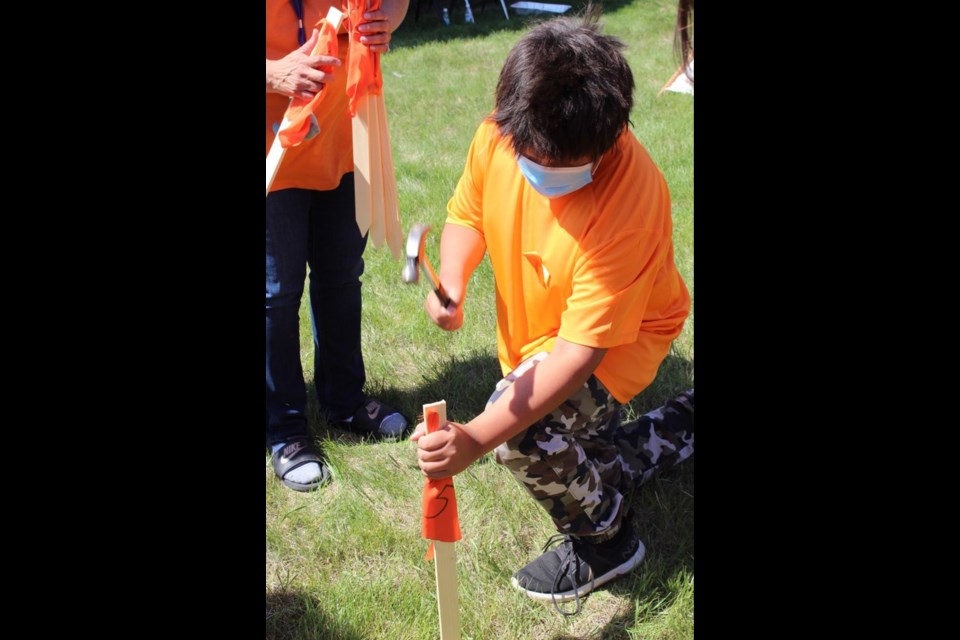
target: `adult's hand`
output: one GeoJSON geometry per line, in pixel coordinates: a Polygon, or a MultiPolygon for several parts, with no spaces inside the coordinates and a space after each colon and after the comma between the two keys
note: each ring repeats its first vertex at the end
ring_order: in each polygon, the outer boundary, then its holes
{"type": "Polygon", "coordinates": [[[337,58],[323,55],[310,55],[319,37],[319,31],[314,29],[309,39],[301,47],[278,60],[266,60],[266,93],[277,93],[290,97],[296,97],[310,100],[323,88],[324,84],[331,82],[334,76],[334,69],[322,70],[317,67],[340,67],[342,62],[337,58]]]}
{"type": "Polygon", "coordinates": [[[380,10],[374,11],[369,11],[362,14],[365,21],[356,28],[361,33],[360,42],[368,46],[372,52],[381,53],[388,51],[392,32],[400,26],[408,10],[409,0],[383,0],[380,10]]]}

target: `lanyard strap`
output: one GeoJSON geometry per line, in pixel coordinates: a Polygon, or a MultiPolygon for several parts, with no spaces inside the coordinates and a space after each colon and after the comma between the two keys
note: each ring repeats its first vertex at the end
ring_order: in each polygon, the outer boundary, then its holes
{"type": "Polygon", "coordinates": [[[298,19],[298,41],[301,46],[306,42],[305,32],[303,22],[303,0],[290,0],[291,3],[298,19]]]}

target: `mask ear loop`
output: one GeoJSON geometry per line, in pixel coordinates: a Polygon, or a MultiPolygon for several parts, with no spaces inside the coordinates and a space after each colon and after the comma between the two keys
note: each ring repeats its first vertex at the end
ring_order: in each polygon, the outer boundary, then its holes
{"type": "Polygon", "coordinates": [[[594,176],[599,167],[602,160],[605,156],[605,152],[604,152],[595,164],[591,172],[591,177],[594,176]]]}

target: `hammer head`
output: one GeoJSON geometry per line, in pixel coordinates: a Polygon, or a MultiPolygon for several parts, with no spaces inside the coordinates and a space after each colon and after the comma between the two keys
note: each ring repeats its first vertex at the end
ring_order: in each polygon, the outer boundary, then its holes
{"type": "Polygon", "coordinates": [[[419,270],[422,269],[428,278],[438,298],[443,306],[447,307],[450,301],[437,275],[427,257],[425,250],[426,235],[431,227],[427,225],[418,223],[413,225],[408,235],[406,247],[406,260],[402,274],[404,282],[411,283],[417,283],[419,279],[419,270]]]}
{"type": "Polygon", "coordinates": [[[402,273],[403,281],[407,283],[417,283],[419,280],[419,269],[421,264],[425,258],[425,242],[426,236],[431,227],[428,225],[418,223],[413,225],[408,235],[406,246],[406,260],[402,273]]]}

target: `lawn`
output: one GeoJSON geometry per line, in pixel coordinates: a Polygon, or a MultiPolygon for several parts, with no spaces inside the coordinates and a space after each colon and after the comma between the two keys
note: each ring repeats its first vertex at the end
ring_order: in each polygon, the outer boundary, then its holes
{"type": "MultiPolygon", "coordinates": [[[[410,442],[369,443],[324,423],[311,405],[311,429],[328,456],[334,481],[319,491],[300,495],[281,486],[266,462],[266,637],[271,638],[422,640],[439,638],[433,565],[423,561],[427,543],[420,538],[420,499],[423,483],[410,442]]],[[[643,486],[630,497],[647,554],[638,571],[589,595],[579,616],[567,618],[513,590],[511,574],[537,556],[554,529],[548,517],[504,469],[486,457],[455,478],[463,538],[457,545],[461,623],[463,639],[691,638],[694,630],[694,459],[643,486]]],[[[497,74],[509,50],[532,20],[514,15],[507,22],[498,3],[474,4],[476,24],[464,25],[462,4],[455,7],[452,27],[444,27],[432,6],[425,6],[414,22],[415,0],[405,22],[394,35],[391,52],[381,59],[403,229],[418,221],[434,226],[426,247],[436,262],[446,204],[458,180],[474,129],[492,108],[497,74]]],[[[487,258],[473,277],[462,330],[447,334],[430,323],[422,308],[428,286],[403,284],[400,262],[370,244],[365,255],[363,341],[369,391],[414,417],[426,402],[446,399],[449,419],[464,423],[480,412],[500,375],[497,362],[493,279],[487,258]]],[[[658,91],[676,68],[672,44],[676,0],[605,2],[604,30],[623,39],[636,82],[633,130],[662,170],[672,191],[676,262],[693,297],[693,97],[658,91]]],[[[694,383],[693,312],[655,382],[624,409],[628,418],[653,408],[694,383]]],[[[301,357],[310,382],[313,348],[306,305],[301,308],[301,357]]]]}

